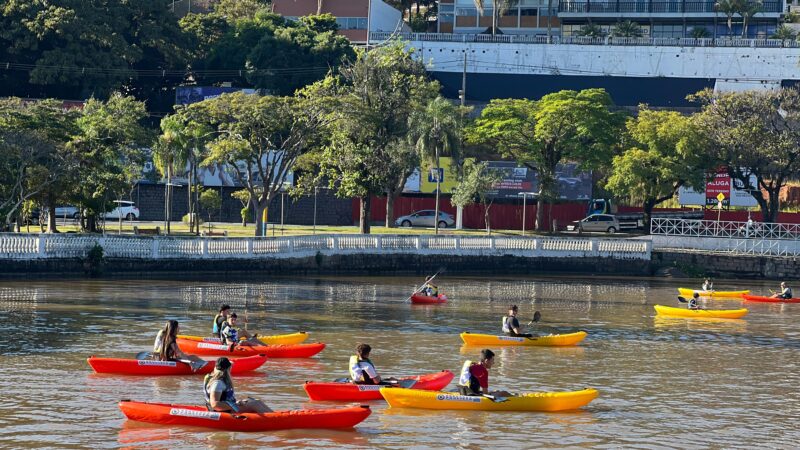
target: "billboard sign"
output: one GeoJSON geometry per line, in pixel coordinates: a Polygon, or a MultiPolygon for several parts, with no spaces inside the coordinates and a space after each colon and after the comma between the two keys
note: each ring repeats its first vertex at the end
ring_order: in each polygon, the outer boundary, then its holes
{"type": "Polygon", "coordinates": [[[187,105],[218,97],[225,93],[243,92],[248,94],[252,94],[256,92],[255,89],[247,89],[235,87],[198,86],[180,86],[176,88],[176,105],[187,105]]]}
{"type": "MultiPolygon", "coordinates": [[[[511,161],[488,161],[488,168],[499,171],[503,176],[502,180],[489,192],[489,196],[498,199],[519,199],[520,192],[538,192],[538,179],[536,171],[511,161]]],[[[580,171],[576,163],[558,164],[556,172],[559,196],[561,200],[574,201],[590,200],[592,194],[592,175],[590,171],[580,171]]],[[[434,193],[436,186],[436,174],[442,177],[441,182],[442,193],[451,193],[457,184],[456,173],[451,167],[451,159],[443,156],[440,160],[441,168],[424,168],[423,171],[417,170],[410,176],[405,185],[404,192],[409,193],[434,193]]]]}
{"type": "MultiPolygon", "coordinates": [[[[708,174],[705,188],[705,192],[698,192],[690,187],[683,187],[679,188],[679,203],[682,205],[692,205],[714,207],[718,204],[720,195],[724,196],[722,203],[724,207],[734,206],[737,207],[754,207],[758,206],[756,201],[740,180],[732,179],[723,167],[715,172],[708,174]]],[[[757,186],[757,181],[755,175],[750,175],[750,186],[757,186]]]]}

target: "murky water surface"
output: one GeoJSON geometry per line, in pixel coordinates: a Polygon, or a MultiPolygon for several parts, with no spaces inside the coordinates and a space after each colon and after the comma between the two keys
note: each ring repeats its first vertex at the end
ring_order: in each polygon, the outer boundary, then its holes
{"type": "MultiPolygon", "coordinates": [[[[747,304],[751,312],[744,320],[706,321],[655,318],[652,304],[676,304],[676,284],[661,281],[518,278],[473,279],[446,277],[439,284],[453,301],[445,306],[412,306],[404,301],[417,278],[362,278],[280,279],[234,282],[186,281],[33,281],[0,283],[0,360],[6,389],[0,407],[0,448],[99,448],[116,447],[213,448],[272,447],[495,448],[795,448],[800,440],[800,370],[800,305],[747,304]],[[579,389],[588,386],[598,388],[602,395],[585,410],[566,413],[487,413],[388,409],[383,402],[373,402],[373,415],[353,431],[287,431],[268,433],[234,433],[126,422],[115,403],[124,398],[176,403],[202,403],[201,377],[125,377],[93,374],[85,360],[90,355],[124,357],[148,349],[158,328],[168,318],[179,319],[185,333],[207,334],[215,308],[223,302],[232,304],[249,321],[248,329],[264,332],[312,331],[312,339],[329,344],[325,351],[310,360],[271,360],[259,371],[236,379],[237,393],[262,398],[275,409],[310,408],[335,405],[308,401],[301,386],[305,380],[328,380],[346,375],[347,359],[359,341],[373,344],[372,358],[384,375],[407,375],[449,369],[456,372],[465,358],[475,357],[480,349],[461,347],[460,331],[497,332],[508,303],[519,303],[524,323],[534,308],[542,311],[546,330],[588,330],[589,338],[576,348],[496,348],[498,361],[491,375],[492,387],[518,391],[579,389]]],[[[718,288],[768,290],[766,285],[743,282],[718,283],[718,288]]],[[[707,301],[708,307],[741,307],[738,300],[707,301]]]]}

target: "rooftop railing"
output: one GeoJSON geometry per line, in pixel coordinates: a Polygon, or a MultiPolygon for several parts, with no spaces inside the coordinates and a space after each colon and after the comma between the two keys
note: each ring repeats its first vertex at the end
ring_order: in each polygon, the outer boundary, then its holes
{"type": "MultiPolygon", "coordinates": [[[[745,47],[768,48],[800,48],[800,42],[793,40],[763,39],[743,39],[735,37],[719,37],[715,39],[644,37],[640,38],[620,37],[609,37],[551,36],[549,44],[555,45],[598,45],[621,46],[661,46],[684,47],[745,47]]],[[[373,44],[383,41],[394,39],[400,39],[415,42],[490,43],[533,44],[548,44],[547,36],[515,35],[463,34],[439,33],[403,33],[373,32],[370,37],[373,44]]]]}
{"type": "Polygon", "coordinates": [[[185,237],[117,236],[25,234],[8,233],[0,235],[0,259],[24,260],[37,259],[82,258],[96,245],[102,246],[106,258],[145,259],[149,260],[172,259],[239,259],[292,258],[312,256],[319,252],[325,254],[397,254],[496,255],[512,255],[526,257],[599,257],[617,259],[650,260],[651,246],[649,241],[621,239],[587,239],[538,237],[530,238],[499,236],[422,236],[388,235],[324,235],[269,238],[221,237],[185,237]]]}

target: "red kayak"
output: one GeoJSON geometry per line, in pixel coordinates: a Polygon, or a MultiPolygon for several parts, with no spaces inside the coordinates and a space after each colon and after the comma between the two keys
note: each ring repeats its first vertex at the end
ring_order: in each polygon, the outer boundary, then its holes
{"type": "MultiPolygon", "coordinates": [[[[378,385],[358,385],[348,382],[306,382],[303,386],[309,398],[314,401],[352,401],[381,400],[383,398],[379,391],[381,387],[387,387],[378,385]]],[[[450,383],[454,376],[452,372],[445,370],[436,373],[411,377],[400,378],[399,380],[414,380],[417,382],[411,387],[414,389],[436,391],[442,390],[450,383]]],[[[397,387],[399,390],[403,387],[397,387]]]]}
{"type": "Polygon", "coordinates": [[[185,353],[203,356],[216,356],[239,357],[263,354],[270,358],[308,358],[317,354],[325,348],[325,344],[321,343],[281,345],[247,346],[237,346],[231,351],[230,346],[207,342],[178,338],[177,341],[179,348],[185,353]]]}
{"type": "Polygon", "coordinates": [[[743,295],[745,301],[752,302],[777,303],[800,303],[800,298],[791,298],[789,299],[775,298],[763,296],[743,295]]]}
{"type": "Polygon", "coordinates": [[[180,425],[213,428],[231,431],[256,432],[288,429],[341,428],[351,428],[366,419],[372,413],[368,406],[360,406],[331,409],[317,409],[282,411],[262,414],[244,413],[236,416],[226,413],[209,411],[202,406],[140,402],[124,400],[119,402],[119,408],[128,419],[137,421],[167,425],[180,425]]]}
{"type": "MultiPolygon", "coordinates": [[[[193,372],[189,364],[175,361],[163,361],[108,358],[100,358],[93,356],[86,360],[96,373],[103,373],[129,375],[180,375],[203,374],[211,373],[215,365],[214,361],[210,361],[203,367],[193,372]]],[[[262,366],[268,358],[262,354],[232,360],[231,374],[237,374],[254,370],[262,366]]]]}
{"type": "Polygon", "coordinates": [[[411,297],[412,304],[439,304],[446,303],[447,299],[446,295],[440,295],[435,297],[422,295],[423,294],[413,294],[411,297]]]}

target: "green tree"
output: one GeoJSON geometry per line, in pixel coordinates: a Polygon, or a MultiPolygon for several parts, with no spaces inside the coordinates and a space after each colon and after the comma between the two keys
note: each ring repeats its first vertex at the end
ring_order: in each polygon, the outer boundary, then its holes
{"type": "MultiPolygon", "coordinates": [[[[409,138],[419,154],[421,161],[432,163],[437,171],[441,171],[440,156],[450,156],[456,164],[460,161],[461,131],[461,124],[462,114],[459,108],[450,101],[440,96],[429,102],[425,108],[415,112],[411,117],[411,124],[409,132],[409,138]]],[[[435,234],[439,232],[440,190],[441,176],[436,176],[435,234]]]]}
{"type": "Polygon", "coordinates": [[[170,115],[161,120],[161,128],[162,132],[152,150],[153,163],[156,169],[165,179],[165,218],[167,235],[171,232],[172,187],[172,180],[178,170],[182,171],[186,166],[189,159],[190,145],[188,137],[184,132],[184,122],[176,115],[170,115]]]}
{"type": "Polygon", "coordinates": [[[242,220],[242,226],[247,226],[247,221],[250,216],[250,207],[251,203],[250,192],[246,189],[242,189],[232,193],[230,197],[237,199],[241,203],[242,207],[240,213],[242,220]]]}
{"type": "Polygon", "coordinates": [[[251,19],[261,12],[269,11],[271,0],[219,0],[214,7],[214,14],[221,17],[232,23],[244,19],[251,19]]]}
{"type": "Polygon", "coordinates": [[[327,143],[316,158],[317,170],[313,177],[318,182],[325,181],[339,196],[360,198],[360,232],[369,233],[370,195],[387,195],[387,226],[393,226],[392,202],[401,191],[406,179],[418,165],[418,157],[407,141],[410,119],[413,112],[424,107],[438,93],[438,83],[428,81],[424,66],[399,42],[367,52],[360,52],[356,61],[341,68],[339,76],[331,75],[307,91],[322,102],[331,119],[327,143]]]}
{"type": "Polygon", "coordinates": [[[494,187],[498,183],[503,180],[503,175],[499,171],[488,169],[488,162],[477,162],[473,159],[466,159],[463,164],[462,173],[459,183],[455,188],[450,202],[455,206],[463,208],[478,201],[484,206],[484,219],[487,233],[491,234],[490,211],[494,198],[488,194],[494,187]]]}
{"type": "Polygon", "coordinates": [[[711,34],[707,28],[700,26],[696,26],[692,28],[690,33],[690,37],[696,39],[706,39],[711,37],[711,34]]]}
{"type": "Polygon", "coordinates": [[[566,90],[544,96],[538,101],[522,99],[506,99],[492,100],[472,126],[467,131],[468,142],[492,146],[504,155],[537,172],[539,180],[539,189],[536,225],[538,232],[545,229],[543,204],[551,203],[557,196],[556,166],[561,162],[574,161],[587,169],[606,166],[610,161],[624,123],[624,114],[612,111],[613,105],[609,96],[603,89],[589,89],[578,92],[566,90]]]}
{"type": "Polygon", "coordinates": [[[642,37],[642,31],[641,27],[638,23],[628,20],[626,20],[615,24],[611,34],[614,37],[642,37]]]}
{"type": "Polygon", "coordinates": [[[16,71],[8,72],[10,88],[34,92],[38,96],[50,96],[60,98],[86,98],[90,96],[106,98],[114,91],[124,87],[126,91],[140,96],[153,95],[164,82],[163,78],[151,76],[139,78],[139,69],[179,69],[185,66],[185,49],[188,43],[177,22],[167,6],[167,0],[63,0],[55,2],[47,0],[7,0],[0,4],[0,60],[19,65],[16,71]]]}
{"type": "Polygon", "coordinates": [[[588,24],[581,27],[576,34],[578,36],[584,37],[599,38],[604,36],[604,32],[600,26],[596,24],[588,24]]]}
{"type": "Polygon", "coordinates": [[[672,111],[653,111],[642,105],[637,118],[629,118],[627,122],[627,138],[624,152],[614,157],[611,171],[606,185],[607,189],[617,196],[641,202],[644,213],[645,230],[649,230],[652,211],[655,206],[674,197],[681,186],[690,186],[703,189],[708,164],[704,157],[703,144],[696,126],[691,118],[672,111]]]}
{"type": "Polygon", "coordinates": [[[307,98],[250,95],[242,93],[233,93],[191,105],[187,108],[199,118],[205,118],[207,125],[216,133],[216,138],[208,144],[209,152],[203,164],[224,164],[242,169],[234,171],[237,181],[243,185],[250,195],[251,203],[256,214],[256,236],[263,236],[263,214],[272,199],[283,187],[288,175],[301,155],[308,153],[325,118],[323,114],[316,111],[312,103],[307,98]]]}
{"type": "Polygon", "coordinates": [[[73,186],[73,195],[86,209],[88,216],[87,228],[91,231],[96,231],[96,217],[110,206],[109,201],[115,199],[120,200],[131,191],[141,176],[144,159],[144,148],[152,145],[154,136],[143,124],[148,115],[144,103],[129,96],[114,93],[107,102],[91,99],[87,101],[77,121],[78,133],[69,144],[80,164],[79,179],[73,186]]]}
{"type": "MultiPolygon", "coordinates": [[[[519,3],[519,0],[491,0],[492,25],[491,29],[491,33],[494,37],[498,31],[498,20],[510,7],[515,6],[519,3]]],[[[487,3],[489,2],[486,0],[474,0],[475,5],[481,15],[485,13],[487,3]]]]}
{"type": "MultiPolygon", "coordinates": [[[[67,145],[76,131],[75,123],[77,111],[65,111],[60,102],[52,100],[33,102],[24,102],[17,98],[0,100],[0,214],[3,214],[5,227],[11,224],[13,218],[19,216],[19,208],[29,201],[35,199],[45,199],[49,201],[44,205],[51,211],[55,209],[55,197],[62,189],[62,183],[77,169],[77,162],[68,150],[67,145]]],[[[50,214],[52,225],[51,231],[55,230],[54,214],[50,214]]]]}
{"type": "Polygon", "coordinates": [[[763,10],[763,2],[759,0],[752,1],[742,0],[739,5],[738,13],[742,18],[743,29],[742,32],[742,38],[747,38],[747,33],[748,27],[750,20],[757,14],[763,10]]]}
{"type": "Polygon", "coordinates": [[[783,24],[777,28],[774,34],[769,37],[772,39],[778,39],[782,41],[782,42],[794,40],[797,38],[797,33],[793,29],[789,27],[783,24]]]}
{"type": "Polygon", "coordinates": [[[724,14],[726,17],[726,21],[728,29],[728,35],[732,37],[732,33],[733,18],[743,7],[743,5],[746,0],[718,0],[715,4],[715,8],[716,12],[724,14]]]}
{"type": "Polygon", "coordinates": [[[699,129],[707,141],[707,148],[717,164],[726,167],[729,175],[754,197],[761,209],[764,222],[776,222],[780,208],[780,191],[790,179],[800,174],[800,94],[795,88],[776,91],[716,92],[705,90],[689,98],[701,102],[702,110],[696,116],[699,129]],[[751,184],[751,175],[756,177],[756,186],[751,184]]]}
{"type": "Polygon", "coordinates": [[[200,205],[206,212],[208,218],[208,222],[211,222],[212,216],[216,213],[218,213],[222,205],[222,199],[218,190],[214,189],[201,189],[199,200],[200,205]]]}

